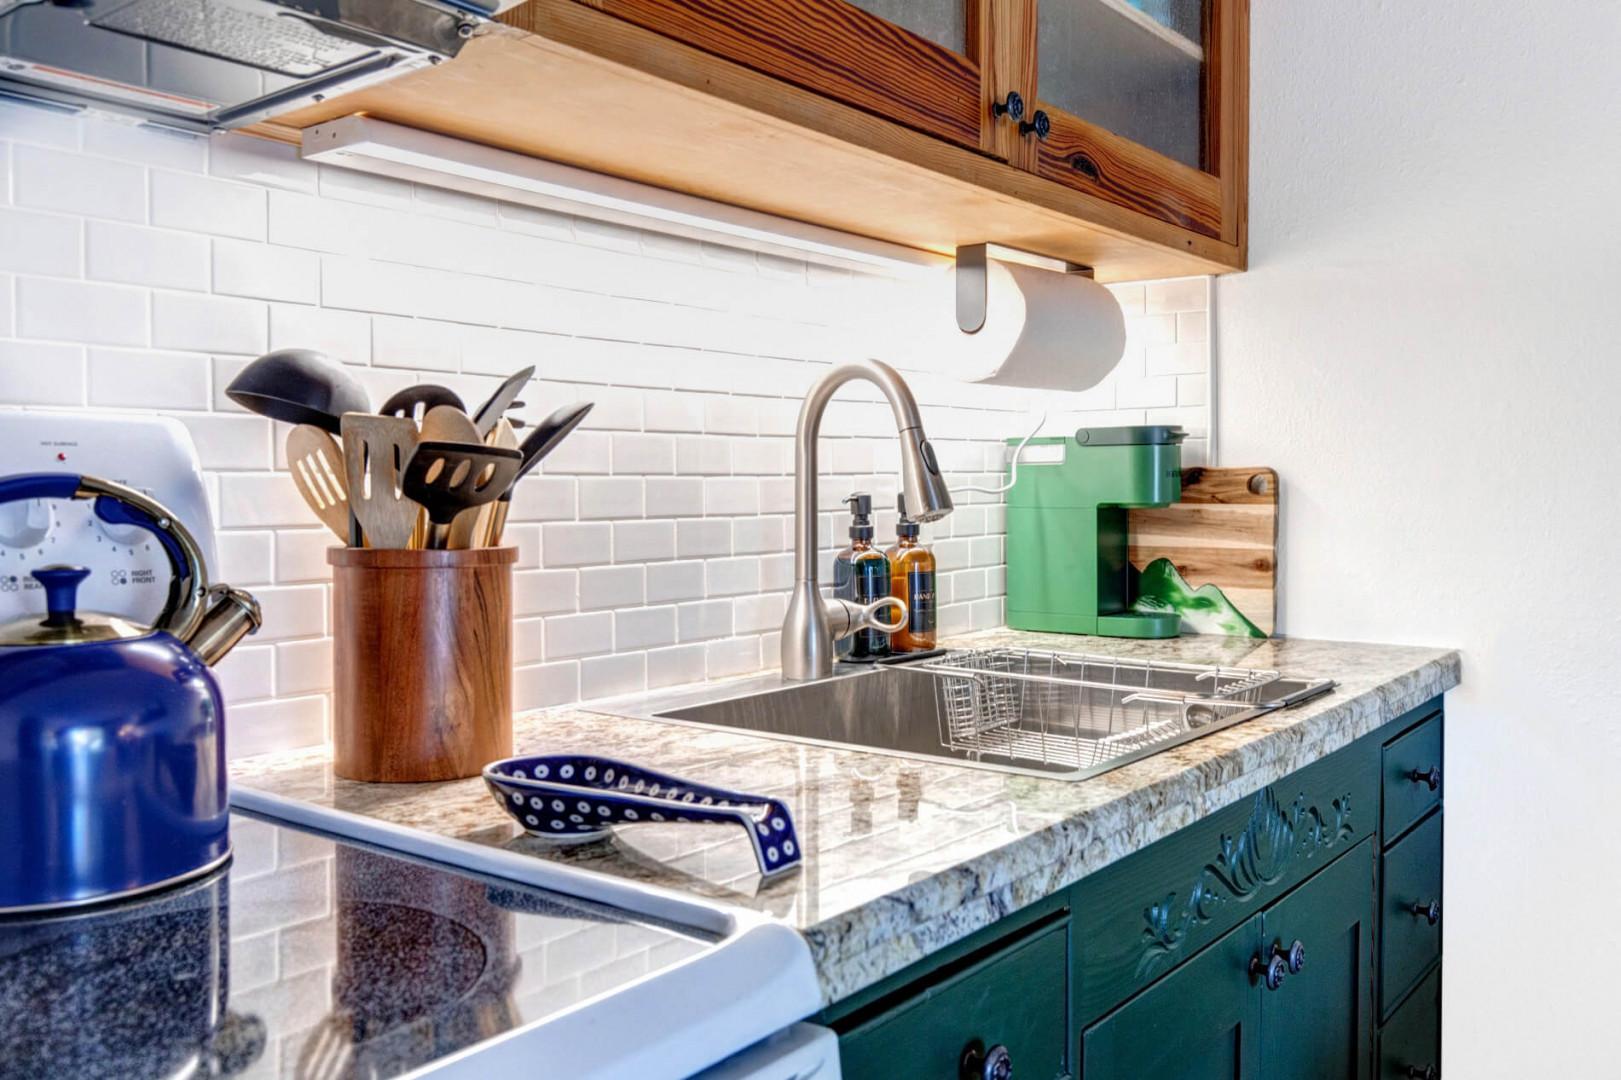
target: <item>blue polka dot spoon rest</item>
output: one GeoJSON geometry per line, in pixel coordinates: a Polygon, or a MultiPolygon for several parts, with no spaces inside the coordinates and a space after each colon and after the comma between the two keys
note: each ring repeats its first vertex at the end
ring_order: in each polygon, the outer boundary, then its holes
{"type": "Polygon", "coordinates": [[[762,875],[775,875],[798,867],[803,857],[788,808],[780,800],[703,785],[611,759],[579,754],[556,754],[508,758],[488,764],[482,774],[495,800],[529,833],[563,842],[581,842],[603,837],[612,825],[681,822],[739,825],[747,831],[762,875]]]}

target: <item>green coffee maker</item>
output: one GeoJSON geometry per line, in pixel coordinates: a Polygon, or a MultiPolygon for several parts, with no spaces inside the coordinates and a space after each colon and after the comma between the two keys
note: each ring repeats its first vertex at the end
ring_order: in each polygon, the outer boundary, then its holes
{"type": "Polygon", "coordinates": [[[1133,638],[1170,638],[1179,634],[1180,615],[1175,612],[1137,612],[1130,610],[1132,570],[1128,560],[1127,513],[1130,508],[1162,507],[1180,500],[1181,445],[1187,433],[1178,426],[1082,428],[1071,437],[1031,439],[1014,471],[1015,481],[1007,494],[1007,577],[1006,622],[1010,628],[1133,638]]]}

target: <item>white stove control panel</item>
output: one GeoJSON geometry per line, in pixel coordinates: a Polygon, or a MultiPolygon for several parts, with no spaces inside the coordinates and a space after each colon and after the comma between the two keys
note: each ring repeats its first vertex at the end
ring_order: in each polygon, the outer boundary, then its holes
{"type": "MultiPolygon", "coordinates": [[[[166,506],[197,540],[212,581],[217,575],[218,559],[202,474],[190,435],[180,422],[165,417],[75,413],[2,411],[0,415],[0,476],[40,471],[95,475],[141,491],[166,506]]],[[[167,596],[172,573],[164,549],[150,533],[132,526],[107,524],[93,514],[93,500],[27,500],[0,505],[0,623],[44,610],[44,594],[30,572],[50,564],[82,565],[93,571],[78,593],[82,608],[118,615],[149,624],[161,610],[167,596]]]]}

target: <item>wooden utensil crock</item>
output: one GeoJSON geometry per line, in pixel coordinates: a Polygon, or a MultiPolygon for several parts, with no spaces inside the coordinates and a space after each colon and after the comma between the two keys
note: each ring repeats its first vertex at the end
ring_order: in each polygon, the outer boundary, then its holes
{"type": "Polygon", "coordinates": [[[414,550],[329,547],[328,561],[334,568],[334,772],[342,778],[378,782],[426,782],[477,776],[487,762],[512,755],[511,687],[512,649],[511,569],[518,554],[512,547],[459,550],[414,550]]]}

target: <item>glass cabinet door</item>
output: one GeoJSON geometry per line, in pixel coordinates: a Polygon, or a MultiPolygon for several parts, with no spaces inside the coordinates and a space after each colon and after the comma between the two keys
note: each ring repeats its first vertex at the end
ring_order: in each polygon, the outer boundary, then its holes
{"type": "Polygon", "coordinates": [[[1238,139],[1234,125],[1241,123],[1246,0],[1037,0],[1036,37],[1037,110],[1042,122],[1030,164],[1040,175],[1182,228],[1231,242],[1237,235],[1238,139]]]}
{"type": "Polygon", "coordinates": [[[1041,0],[1038,10],[1038,65],[1041,100],[1192,168],[1202,168],[1206,3],[1202,0],[1041,0]]]}

